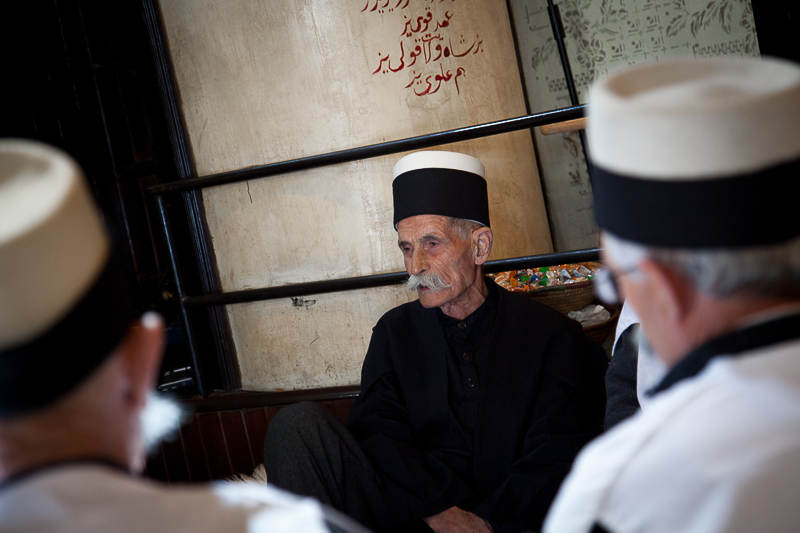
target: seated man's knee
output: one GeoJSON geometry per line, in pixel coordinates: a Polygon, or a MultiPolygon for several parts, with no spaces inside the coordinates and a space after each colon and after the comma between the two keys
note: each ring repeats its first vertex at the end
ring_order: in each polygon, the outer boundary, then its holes
{"type": "Polygon", "coordinates": [[[268,425],[265,441],[265,455],[270,452],[293,447],[300,442],[305,442],[311,435],[319,433],[318,427],[326,422],[331,415],[321,406],[314,402],[302,402],[286,406],[278,411],[268,425]]]}

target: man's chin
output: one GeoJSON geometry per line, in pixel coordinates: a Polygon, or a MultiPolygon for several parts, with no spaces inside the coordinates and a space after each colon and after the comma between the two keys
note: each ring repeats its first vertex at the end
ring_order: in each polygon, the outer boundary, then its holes
{"type": "Polygon", "coordinates": [[[417,289],[418,298],[422,306],[426,308],[436,308],[443,304],[441,296],[442,291],[435,290],[425,287],[421,287],[417,289]]]}

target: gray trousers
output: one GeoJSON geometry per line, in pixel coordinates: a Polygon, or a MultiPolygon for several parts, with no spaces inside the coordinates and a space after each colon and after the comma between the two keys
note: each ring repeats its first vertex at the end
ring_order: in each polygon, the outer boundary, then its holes
{"type": "Polygon", "coordinates": [[[351,434],[337,419],[321,406],[312,402],[304,402],[285,407],[278,412],[269,424],[264,446],[264,463],[269,483],[299,495],[314,497],[321,502],[341,511],[371,529],[379,532],[382,528],[380,518],[384,510],[379,479],[366,457],[351,434]]]}

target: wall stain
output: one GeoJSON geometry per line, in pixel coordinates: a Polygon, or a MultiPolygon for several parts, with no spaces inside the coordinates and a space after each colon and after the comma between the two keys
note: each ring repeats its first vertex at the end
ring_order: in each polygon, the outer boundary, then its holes
{"type": "Polygon", "coordinates": [[[293,307],[302,308],[308,308],[316,304],[316,300],[306,300],[301,297],[291,297],[293,307]]]}

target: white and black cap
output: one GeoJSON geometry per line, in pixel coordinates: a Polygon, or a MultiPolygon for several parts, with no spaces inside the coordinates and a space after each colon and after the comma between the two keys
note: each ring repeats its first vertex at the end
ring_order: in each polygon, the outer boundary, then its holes
{"type": "Polygon", "coordinates": [[[56,148],[29,140],[0,139],[0,416],[19,414],[46,405],[75,386],[105,359],[124,334],[132,316],[131,299],[123,269],[114,252],[111,240],[79,166],[71,157],[56,148]]]}
{"type": "Polygon", "coordinates": [[[726,58],[676,60],[647,64],[620,71],[594,84],[589,93],[588,136],[595,212],[600,228],[624,239],[652,246],[680,248],[735,248],[779,243],[800,235],[800,217],[796,216],[796,202],[800,194],[800,67],[792,62],[770,58],[726,58]]]}
{"type": "Polygon", "coordinates": [[[438,215],[474,221],[489,227],[488,196],[484,165],[477,158],[461,153],[442,151],[422,151],[407,155],[397,162],[393,170],[393,188],[394,222],[395,229],[399,221],[412,216],[423,215],[438,215]]]}

